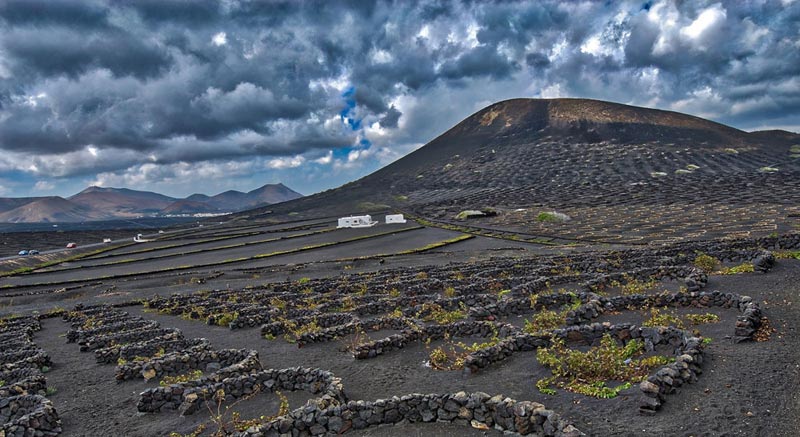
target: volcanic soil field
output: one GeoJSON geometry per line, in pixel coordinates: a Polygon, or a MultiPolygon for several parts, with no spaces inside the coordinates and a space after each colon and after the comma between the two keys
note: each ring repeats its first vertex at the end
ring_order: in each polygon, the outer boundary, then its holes
{"type": "Polygon", "coordinates": [[[586,101],[509,101],[482,110],[413,154],[359,181],[325,193],[153,236],[145,243],[122,242],[0,262],[0,422],[5,436],[328,435],[382,436],[443,435],[639,436],[797,435],[800,407],[800,317],[795,302],[800,281],[800,240],[795,215],[800,168],[790,157],[797,137],[787,133],[747,133],[678,114],[586,101]],[[366,212],[382,222],[384,213],[404,212],[409,222],[358,229],[335,229],[338,214],[366,212]],[[464,210],[481,211],[480,217],[465,219],[464,210]]]}

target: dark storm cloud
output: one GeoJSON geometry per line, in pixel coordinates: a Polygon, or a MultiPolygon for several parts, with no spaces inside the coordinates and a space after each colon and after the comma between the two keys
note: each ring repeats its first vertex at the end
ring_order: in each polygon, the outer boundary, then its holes
{"type": "Polygon", "coordinates": [[[307,163],[333,149],[375,147],[402,150],[423,142],[485,104],[507,97],[590,97],[675,109],[746,127],[783,123],[800,116],[800,2],[774,0],[765,2],[620,2],[420,1],[416,2],[292,1],[86,0],[7,0],[0,3],[0,147],[19,156],[0,163],[28,172],[30,155],[63,157],[63,174],[85,174],[91,168],[85,161],[102,155],[104,172],[125,171],[133,164],[156,165],[309,154],[307,163]]]}
{"type": "Polygon", "coordinates": [[[0,4],[0,18],[11,25],[51,25],[55,24],[85,28],[107,27],[108,10],[104,4],[89,1],[81,2],[66,0],[6,0],[0,4]]]}
{"type": "Polygon", "coordinates": [[[488,46],[479,46],[461,55],[461,56],[453,61],[445,64],[442,68],[443,76],[450,79],[458,79],[466,77],[487,76],[497,79],[502,79],[508,77],[518,66],[497,52],[495,48],[488,46]]]}
{"type": "Polygon", "coordinates": [[[205,24],[222,18],[221,2],[185,0],[128,0],[117,4],[134,9],[140,16],[143,20],[154,23],[171,22],[194,25],[201,24],[205,24]]]}
{"type": "Polygon", "coordinates": [[[14,73],[37,75],[46,77],[64,75],[75,77],[85,72],[100,68],[108,69],[118,76],[132,75],[141,78],[157,76],[170,65],[170,58],[163,48],[145,42],[119,30],[87,33],[65,28],[25,28],[13,30],[3,37],[5,48],[12,60],[14,73]]]}

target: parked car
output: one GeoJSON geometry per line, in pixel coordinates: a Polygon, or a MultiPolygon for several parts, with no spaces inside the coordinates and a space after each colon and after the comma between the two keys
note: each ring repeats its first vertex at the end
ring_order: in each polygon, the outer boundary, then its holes
{"type": "Polygon", "coordinates": [[[30,253],[26,250],[22,250],[17,254],[20,256],[26,256],[30,253]]]}
{"type": "Polygon", "coordinates": [[[70,249],[75,248],[77,248],[77,244],[73,242],[71,242],[66,245],[66,248],[70,249]]]}
{"type": "Polygon", "coordinates": [[[103,241],[103,243],[111,243],[112,241],[112,239],[110,238],[104,238],[103,241]]]}
{"type": "Polygon", "coordinates": [[[28,251],[29,256],[30,255],[38,255],[41,253],[38,250],[32,249],[28,251]]]}

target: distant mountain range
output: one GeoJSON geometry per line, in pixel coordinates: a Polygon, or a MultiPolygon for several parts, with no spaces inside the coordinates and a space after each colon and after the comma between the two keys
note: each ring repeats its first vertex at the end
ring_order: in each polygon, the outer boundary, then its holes
{"type": "Polygon", "coordinates": [[[266,185],[246,193],[232,190],[212,196],[201,194],[194,194],[184,199],[175,198],[152,192],[134,190],[122,188],[109,188],[92,186],[66,199],[58,196],[17,198],[0,198],[0,222],[15,223],[70,222],[122,219],[150,216],[213,214],[243,211],[299,198],[303,196],[280,183],[266,185]]]}

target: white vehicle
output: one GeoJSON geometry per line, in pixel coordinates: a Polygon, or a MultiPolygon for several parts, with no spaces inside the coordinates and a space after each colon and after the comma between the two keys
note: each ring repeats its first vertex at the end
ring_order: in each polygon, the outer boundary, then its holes
{"type": "Polygon", "coordinates": [[[103,241],[103,243],[111,243],[112,239],[110,238],[104,238],[103,241]]]}
{"type": "Polygon", "coordinates": [[[363,215],[359,216],[354,216],[339,218],[337,228],[360,228],[371,227],[378,223],[377,221],[373,221],[370,215],[363,215]]]}
{"type": "Polygon", "coordinates": [[[143,238],[143,234],[137,234],[137,235],[133,240],[134,242],[139,243],[149,242],[151,240],[145,239],[143,238]]]}
{"type": "Polygon", "coordinates": [[[385,218],[385,223],[388,224],[402,224],[407,222],[404,218],[403,214],[394,214],[392,215],[386,215],[385,218]]]}

